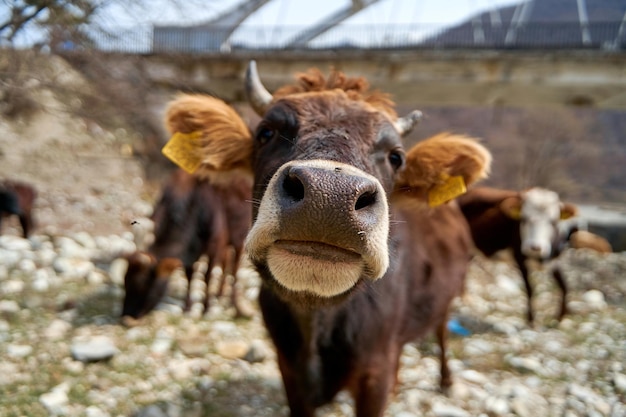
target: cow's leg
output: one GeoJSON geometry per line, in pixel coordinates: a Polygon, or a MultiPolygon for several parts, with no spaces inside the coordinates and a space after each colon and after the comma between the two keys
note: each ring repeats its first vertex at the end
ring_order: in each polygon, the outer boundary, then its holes
{"type": "Polygon", "coordinates": [[[293,367],[279,351],[277,357],[279,367],[281,374],[286,395],[290,410],[290,417],[314,417],[315,413],[315,408],[307,399],[307,393],[303,392],[296,376],[297,371],[293,367]]]}
{"type": "Polygon", "coordinates": [[[448,367],[447,360],[447,342],[448,330],[447,326],[448,320],[448,316],[447,311],[443,319],[436,329],[436,335],[438,342],[440,350],[440,388],[444,393],[452,384],[451,372],[448,367]]]}
{"type": "Polygon", "coordinates": [[[529,272],[525,262],[525,258],[523,255],[515,253],[515,259],[523,279],[527,295],[527,320],[528,324],[532,326],[534,322],[534,314],[532,304],[533,289],[530,283],[529,276],[529,272]]]}
{"type": "Polygon", "coordinates": [[[561,291],[561,306],[558,318],[560,322],[567,313],[567,286],[563,274],[558,266],[553,269],[552,273],[555,280],[561,291]]]}
{"type": "Polygon", "coordinates": [[[183,310],[184,312],[188,312],[191,308],[192,301],[191,300],[191,288],[193,276],[194,269],[192,264],[190,265],[185,265],[184,270],[185,270],[185,274],[187,281],[187,288],[185,300],[183,310]]]}
{"type": "Polygon", "coordinates": [[[216,256],[209,256],[207,263],[207,268],[205,272],[204,278],[205,286],[205,294],[203,304],[203,315],[207,313],[209,309],[210,305],[210,283],[212,275],[213,270],[216,265],[216,256]]]}
{"type": "MultiPolygon", "coordinates": [[[[209,249],[209,257],[208,262],[207,269],[205,273],[205,296],[204,303],[203,314],[207,313],[209,309],[210,297],[211,295],[209,290],[210,288],[210,283],[212,275],[212,272],[215,266],[220,265],[222,268],[223,274],[224,276],[225,261],[224,263],[225,255],[225,245],[221,243],[216,243],[214,247],[209,249]]],[[[225,277],[221,278],[225,280],[225,277]]]]}
{"type": "Polygon", "coordinates": [[[371,367],[360,380],[357,393],[355,393],[356,413],[356,417],[379,417],[383,415],[389,396],[396,384],[399,361],[399,354],[392,359],[390,356],[387,363],[381,363],[371,367]]]}
{"type": "Polygon", "coordinates": [[[22,228],[24,238],[28,238],[30,234],[31,228],[31,219],[29,214],[28,213],[24,213],[20,215],[19,216],[19,221],[22,228]]]}
{"type": "Polygon", "coordinates": [[[225,285],[227,281],[228,275],[234,269],[233,265],[232,252],[231,250],[227,250],[224,254],[223,272],[222,275],[216,296],[217,297],[223,297],[225,289],[225,285]]]}
{"type": "Polygon", "coordinates": [[[248,318],[251,316],[249,312],[246,312],[244,308],[241,306],[240,299],[239,290],[237,284],[237,275],[241,260],[242,257],[243,247],[237,247],[239,248],[234,248],[234,252],[232,254],[232,279],[231,298],[231,302],[236,311],[236,317],[248,318]]]}

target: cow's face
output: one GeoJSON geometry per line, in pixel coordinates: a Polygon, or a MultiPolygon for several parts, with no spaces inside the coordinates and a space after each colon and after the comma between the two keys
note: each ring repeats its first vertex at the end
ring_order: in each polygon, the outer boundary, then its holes
{"type": "Polygon", "coordinates": [[[572,205],[561,202],[557,193],[552,191],[540,188],[533,188],[522,193],[520,197],[508,199],[503,202],[503,210],[514,218],[518,218],[520,222],[521,251],[525,256],[536,259],[546,259],[551,256],[558,242],[559,235],[558,224],[559,220],[569,218],[575,214],[575,209],[572,205]]]}
{"type": "Polygon", "coordinates": [[[124,280],[125,294],[123,305],[122,316],[128,316],[137,319],[148,313],[156,305],[163,295],[167,287],[167,281],[176,269],[181,268],[182,264],[180,260],[175,258],[165,258],[158,260],[152,255],[146,252],[138,251],[126,257],[128,265],[124,280]]]}
{"type": "Polygon", "coordinates": [[[346,292],[362,279],[378,279],[386,272],[389,262],[387,243],[389,230],[388,194],[392,189],[396,173],[405,166],[405,154],[400,137],[389,117],[365,103],[349,99],[342,90],[303,94],[282,99],[269,108],[256,131],[254,154],[255,199],[261,202],[257,210],[255,223],[249,234],[246,247],[254,264],[267,266],[272,278],[289,291],[308,292],[320,297],[332,297],[346,292]]]}
{"type": "Polygon", "coordinates": [[[469,183],[486,176],[491,161],[488,151],[471,139],[442,137],[421,142],[406,153],[402,145],[401,136],[411,130],[421,114],[415,111],[405,118],[397,118],[385,98],[360,95],[358,80],[348,80],[349,89],[324,86],[272,96],[259,84],[258,75],[249,73],[246,86],[252,105],[263,118],[253,134],[246,134],[240,127],[240,121],[234,122],[226,104],[213,98],[181,97],[169,106],[166,123],[172,133],[200,131],[203,162],[202,169],[224,171],[248,167],[254,177],[254,222],[246,243],[247,253],[264,280],[285,296],[297,301],[332,300],[347,294],[360,283],[380,279],[391,264],[388,246],[390,212],[388,198],[400,188],[406,196],[421,198],[436,183],[452,176],[461,176],[469,183]],[[407,170],[408,165],[419,165],[419,169],[407,170]]]}

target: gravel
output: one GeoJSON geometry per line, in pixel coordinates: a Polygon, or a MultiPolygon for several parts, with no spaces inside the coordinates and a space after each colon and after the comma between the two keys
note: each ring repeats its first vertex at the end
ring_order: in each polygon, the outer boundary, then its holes
{"type": "MultiPolygon", "coordinates": [[[[203,283],[197,276],[192,285],[194,302],[190,315],[183,315],[181,307],[186,281],[179,275],[174,276],[169,294],[156,311],[134,327],[123,327],[118,320],[123,294],[122,278],[125,261],[118,256],[135,247],[133,235],[98,237],[82,233],[64,236],[36,235],[27,240],[11,235],[0,236],[0,252],[12,255],[0,257],[0,376],[0,416],[141,416],[145,417],[218,416],[279,416],[288,414],[274,352],[266,335],[255,301],[259,281],[255,273],[247,268],[240,272],[239,284],[254,314],[250,320],[236,320],[227,298],[214,300],[208,315],[201,317],[203,283]]],[[[532,277],[536,290],[537,324],[532,328],[524,323],[525,295],[518,273],[507,261],[477,258],[472,262],[465,295],[454,303],[453,316],[471,334],[451,337],[449,362],[456,382],[446,396],[438,390],[439,366],[434,338],[407,345],[401,358],[400,384],[388,407],[387,416],[487,417],[530,416],[626,416],[626,306],[626,253],[601,255],[582,250],[568,250],[561,260],[572,291],[568,304],[574,312],[558,324],[555,320],[558,293],[544,270],[534,270],[532,277]]],[[[344,392],[321,413],[330,416],[352,416],[352,400],[344,392]]]]}

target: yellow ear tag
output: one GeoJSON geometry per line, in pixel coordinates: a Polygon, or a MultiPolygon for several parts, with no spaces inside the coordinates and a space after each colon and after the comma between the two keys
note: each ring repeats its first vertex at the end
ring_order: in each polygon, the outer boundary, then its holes
{"type": "Polygon", "coordinates": [[[201,135],[201,131],[196,131],[188,134],[177,132],[174,134],[162,149],[162,153],[171,160],[190,174],[196,171],[202,162],[198,139],[201,135]]]}
{"type": "Polygon", "coordinates": [[[462,176],[452,176],[447,179],[441,184],[435,186],[428,191],[428,203],[430,207],[435,207],[453,199],[458,196],[465,193],[467,190],[462,176]]]}

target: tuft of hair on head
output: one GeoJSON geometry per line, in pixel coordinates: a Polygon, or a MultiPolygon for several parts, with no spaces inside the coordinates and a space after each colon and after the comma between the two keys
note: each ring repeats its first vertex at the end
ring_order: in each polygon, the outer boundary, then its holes
{"type": "Polygon", "coordinates": [[[329,91],[338,89],[344,91],[349,99],[356,101],[362,101],[369,104],[378,110],[385,112],[393,120],[397,119],[397,114],[395,110],[395,104],[389,94],[376,90],[370,90],[369,82],[363,77],[349,77],[339,70],[332,69],[327,78],[318,68],[311,68],[306,72],[296,74],[296,83],[292,85],[287,85],[280,88],[274,92],[273,99],[277,100],[288,95],[311,92],[316,92],[329,91]]]}
{"type": "Polygon", "coordinates": [[[167,107],[165,117],[165,125],[170,134],[179,133],[188,134],[196,132],[200,132],[199,143],[200,151],[203,156],[202,164],[199,170],[206,170],[216,172],[233,171],[239,169],[246,171],[251,171],[249,155],[252,151],[252,137],[250,131],[244,121],[234,109],[222,100],[211,96],[200,94],[179,94],[167,107]]]}
{"type": "Polygon", "coordinates": [[[461,176],[467,187],[487,177],[491,171],[492,155],[484,146],[480,144],[478,139],[465,135],[453,134],[445,132],[429,138],[418,143],[411,148],[407,154],[406,168],[399,174],[395,188],[400,191],[409,191],[418,195],[424,194],[432,188],[441,184],[451,177],[461,176]]]}

